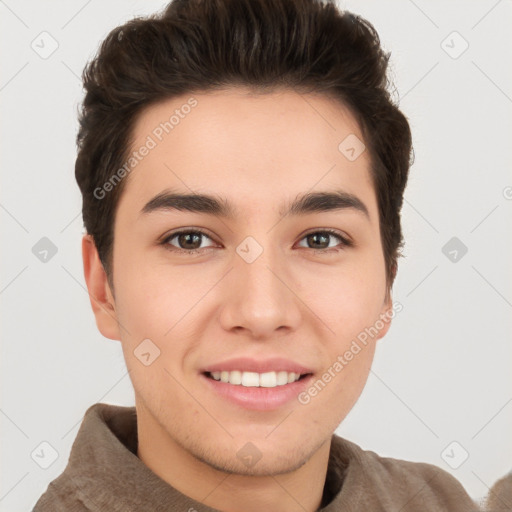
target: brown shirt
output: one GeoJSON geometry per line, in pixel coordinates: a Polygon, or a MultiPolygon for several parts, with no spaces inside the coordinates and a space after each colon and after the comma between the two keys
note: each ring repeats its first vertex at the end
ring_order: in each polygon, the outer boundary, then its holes
{"type": "MultiPolygon", "coordinates": [[[[151,471],[137,456],[137,419],[135,407],[122,407],[98,402],[87,409],[72,448],[68,463],[63,473],[50,483],[46,491],[38,500],[32,512],[167,512],[172,511],[189,512],[219,512],[182,494],[151,471]]],[[[433,465],[381,457],[333,434],[326,480],[320,512],[390,511],[399,512],[477,512],[479,508],[456,479],[445,471],[433,465]]]]}

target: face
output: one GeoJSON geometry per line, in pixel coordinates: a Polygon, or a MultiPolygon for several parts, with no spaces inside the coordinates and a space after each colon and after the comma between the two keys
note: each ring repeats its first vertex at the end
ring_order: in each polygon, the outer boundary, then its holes
{"type": "Polygon", "coordinates": [[[255,475],[276,474],[299,468],[324,444],[355,404],[367,380],[377,340],[386,333],[390,323],[379,320],[390,311],[375,192],[370,177],[369,151],[360,152],[362,136],[354,119],[342,105],[326,97],[285,91],[258,96],[240,88],[177,97],[147,109],[136,122],[133,149],[152,146],[129,173],[117,210],[114,231],[113,272],[114,296],[107,290],[113,310],[107,315],[95,309],[98,326],[105,336],[120,340],[135,392],[139,421],[151,426],[159,438],[217,469],[255,475]],[[168,132],[161,127],[177,109],[179,120],[168,132]],[[379,331],[362,343],[361,333],[372,326],[379,331]],[[201,200],[176,197],[189,194],[210,196],[201,200]],[[197,101],[191,109],[184,107],[191,96],[197,101]]]}

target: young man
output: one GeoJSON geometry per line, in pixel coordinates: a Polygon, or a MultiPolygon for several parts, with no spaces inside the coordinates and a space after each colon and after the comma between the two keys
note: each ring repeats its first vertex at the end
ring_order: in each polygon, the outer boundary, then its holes
{"type": "Polygon", "coordinates": [[[389,98],[386,74],[388,56],[381,50],[377,33],[367,21],[315,0],[174,0],[162,14],[130,22],[113,30],[84,74],[86,93],[80,123],[76,177],[83,195],[83,216],[87,233],[82,240],[84,272],[98,329],[105,337],[120,341],[137,399],[133,408],[97,403],[87,410],[66,468],[37,503],[33,511],[309,511],[476,511],[476,506],[455,478],[435,466],[381,457],[333,434],[363,392],[378,339],[385,335],[397,308],[390,295],[402,243],[400,212],[410,163],[411,137],[407,120],[389,98]]]}

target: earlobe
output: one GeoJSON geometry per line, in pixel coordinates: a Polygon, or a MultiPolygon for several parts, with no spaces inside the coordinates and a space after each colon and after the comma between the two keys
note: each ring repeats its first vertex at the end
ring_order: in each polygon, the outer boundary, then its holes
{"type": "Polygon", "coordinates": [[[114,298],[110,288],[106,274],[100,259],[98,253],[94,240],[91,235],[87,234],[82,237],[82,251],[84,275],[88,290],[91,306],[96,320],[96,324],[101,334],[107,338],[115,340],[120,340],[119,326],[115,306],[114,298]]]}
{"type": "Polygon", "coordinates": [[[386,296],[382,310],[378,321],[379,333],[377,336],[377,340],[383,338],[387,333],[390,327],[393,316],[393,305],[391,291],[390,289],[386,296]]]}

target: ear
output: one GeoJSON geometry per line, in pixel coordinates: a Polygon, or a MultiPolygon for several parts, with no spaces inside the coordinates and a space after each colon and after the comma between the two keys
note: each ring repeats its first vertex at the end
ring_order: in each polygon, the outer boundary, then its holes
{"type": "Polygon", "coordinates": [[[392,317],[393,316],[392,304],[393,306],[391,292],[390,290],[386,295],[386,299],[384,301],[383,306],[380,313],[379,320],[381,320],[384,325],[379,331],[377,336],[377,340],[380,339],[386,335],[391,325],[392,317]]]}
{"type": "Polygon", "coordinates": [[[115,308],[115,301],[109,285],[106,274],[100,259],[98,253],[94,240],[91,235],[87,234],[82,237],[82,252],[84,275],[88,290],[91,304],[95,317],[97,326],[102,335],[109,339],[120,340],[119,326],[115,308]]]}

